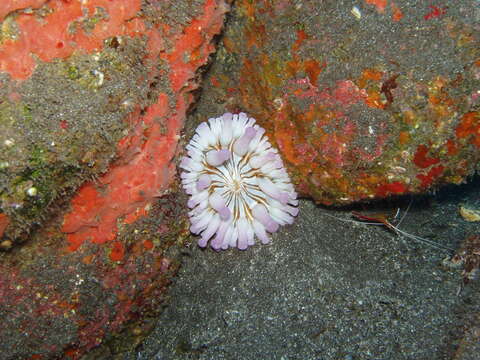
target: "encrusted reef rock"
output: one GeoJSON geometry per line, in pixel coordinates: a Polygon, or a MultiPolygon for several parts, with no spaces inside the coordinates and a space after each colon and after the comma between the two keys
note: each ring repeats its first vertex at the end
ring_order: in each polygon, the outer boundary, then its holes
{"type": "MultiPolygon", "coordinates": [[[[210,1],[189,3],[156,2],[142,5],[140,0],[100,1],[6,1],[1,4],[0,63],[0,148],[0,235],[5,235],[0,246],[6,248],[26,237],[31,229],[42,223],[52,206],[85,181],[104,173],[113,159],[117,158],[116,174],[101,180],[117,190],[132,188],[143,182],[143,187],[130,191],[137,197],[140,190],[150,192],[142,195],[147,200],[167,179],[173,167],[160,166],[152,173],[144,171],[149,157],[156,152],[153,163],[160,164],[173,154],[185,111],[193,96],[182,96],[197,87],[194,71],[204,64],[213,49],[210,38],[219,31],[226,8],[221,2],[210,1]],[[135,171],[137,182],[131,176],[128,165],[121,170],[119,166],[136,160],[144,169],[135,171]]],[[[74,231],[73,219],[68,218],[66,232],[74,231]]],[[[125,195],[124,204],[142,200],[125,195]]],[[[133,208],[122,208],[128,214],[133,208]]],[[[116,206],[108,199],[112,209],[116,206]]]]}
{"type": "MultiPolygon", "coordinates": [[[[201,73],[215,49],[214,36],[220,33],[231,0],[175,0],[153,1],[131,0],[2,0],[0,4],[0,248],[9,252],[0,252],[0,359],[80,358],[88,352],[91,358],[111,358],[125,346],[134,346],[150,326],[149,315],[154,315],[176,266],[175,247],[188,232],[185,214],[175,187],[175,157],[187,110],[193,104],[201,73]]],[[[202,116],[242,110],[257,119],[282,154],[298,192],[325,204],[344,204],[399,194],[424,192],[443,183],[461,183],[477,169],[480,156],[480,69],[479,12],[476,0],[421,2],[403,0],[323,1],[237,0],[198,106],[202,116]]]]}
{"type": "Polygon", "coordinates": [[[331,1],[261,1],[237,0],[202,99],[201,113],[219,113],[214,104],[230,110],[243,110],[256,118],[282,153],[299,192],[321,203],[338,205],[399,194],[423,192],[445,183],[462,183],[477,169],[480,156],[480,42],[478,2],[474,0],[422,2],[397,0],[331,1]]]}
{"type": "Polygon", "coordinates": [[[114,352],[126,344],[134,345],[137,338],[145,332],[145,323],[138,322],[128,327],[132,340],[115,343],[115,338],[132,319],[148,319],[149,311],[159,308],[165,287],[176,267],[171,245],[181,241],[186,225],[173,182],[176,150],[186,113],[194,98],[193,92],[198,86],[201,70],[215,49],[214,36],[221,32],[229,1],[215,0],[173,1],[109,0],[29,0],[19,1],[7,0],[0,3],[0,247],[10,252],[0,252],[0,339],[0,359],[17,359],[76,358],[108,340],[110,347],[102,350],[114,352]]]}
{"type": "Polygon", "coordinates": [[[140,1],[121,1],[114,5],[110,2],[87,2],[84,6],[78,1],[67,2],[57,1],[2,1],[1,16],[2,24],[0,50],[1,91],[0,118],[0,164],[1,216],[10,223],[1,233],[5,235],[2,245],[6,248],[27,237],[33,227],[40,224],[53,203],[73,190],[86,180],[104,172],[116,153],[118,141],[132,130],[132,124],[125,120],[130,113],[154,103],[156,93],[149,88],[148,74],[152,66],[146,60],[149,49],[143,31],[149,19],[136,16],[140,9],[140,1]]]}

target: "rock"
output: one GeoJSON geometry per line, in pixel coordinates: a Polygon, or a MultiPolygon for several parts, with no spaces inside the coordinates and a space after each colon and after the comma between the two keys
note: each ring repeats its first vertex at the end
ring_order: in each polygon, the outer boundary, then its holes
{"type": "Polygon", "coordinates": [[[177,266],[172,245],[182,241],[186,225],[183,210],[172,187],[175,168],[174,158],[187,110],[192,103],[200,72],[214,50],[213,37],[221,31],[228,4],[221,0],[143,2],[139,0],[41,1],[12,1],[0,4],[1,33],[0,42],[1,101],[0,106],[0,245],[3,250],[14,249],[0,256],[0,315],[2,319],[0,357],[4,359],[78,357],[108,340],[112,353],[129,343],[132,347],[148,326],[148,313],[158,311],[166,287],[177,266]],[[125,330],[126,324],[139,319],[141,314],[143,320],[130,328],[132,342],[115,342],[116,335],[125,330]]]}
{"type": "Polygon", "coordinates": [[[351,1],[296,2],[246,1],[238,1],[205,87],[199,111],[212,116],[223,112],[241,110],[256,118],[282,153],[298,190],[302,195],[314,198],[318,203],[339,205],[409,193],[423,193],[446,183],[462,183],[477,169],[480,156],[480,114],[478,110],[480,78],[480,38],[478,30],[478,2],[471,0],[453,3],[440,0],[435,5],[404,1],[363,1],[353,6],[351,1]]]}

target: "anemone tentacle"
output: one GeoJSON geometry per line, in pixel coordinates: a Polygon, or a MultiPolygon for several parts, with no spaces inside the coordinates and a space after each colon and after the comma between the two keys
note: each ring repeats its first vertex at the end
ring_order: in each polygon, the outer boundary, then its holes
{"type": "Polygon", "coordinates": [[[187,147],[187,155],[180,161],[180,166],[184,171],[180,174],[183,187],[190,198],[188,205],[190,209],[191,232],[202,235],[198,245],[205,248],[210,240],[211,248],[218,250],[236,247],[243,250],[254,244],[255,236],[264,244],[270,241],[268,234],[276,232],[280,225],[291,224],[298,213],[296,193],[277,150],[270,144],[263,128],[256,124],[255,120],[244,113],[236,114],[227,113],[217,118],[212,118],[198,126],[195,134],[187,147]]]}

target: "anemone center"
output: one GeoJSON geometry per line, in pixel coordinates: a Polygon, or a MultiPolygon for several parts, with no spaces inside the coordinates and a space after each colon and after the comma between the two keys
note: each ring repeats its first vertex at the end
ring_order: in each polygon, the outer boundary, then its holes
{"type": "Polygon", "coordinates": [[[231,177],[231,179],[228,185],[229,185],[230,191],[231,191],[236,194],[237,194],[243,190],[244,186],[244,180],[241,175],[239,171],[234,171],[231,177]]]}
{"type": "Polygon", "coordinates": [[[237,193],[241,191],[242,191],[243,185],[243,181],[241,177],[237,177],[239,178],[234,178],[231,184],[231,188],[232,192],[237,193]]]}

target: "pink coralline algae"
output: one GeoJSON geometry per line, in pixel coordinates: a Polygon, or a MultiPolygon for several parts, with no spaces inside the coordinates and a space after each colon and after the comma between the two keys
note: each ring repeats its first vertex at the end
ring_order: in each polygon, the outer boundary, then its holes
{"type": "Polygon", "coordinates": [[[245,113],[235,114],[228,113],[200,124],[187,148],[189,154],[182,159],[180,166],[185,170],[181,175],[183,187],[191,197],[188,202],[191,231],[196,234],[202,234],[199,243],[199,247],[206,247],[209,240],[213,237],[210,243],[211,247],[216,250],[236,247],[242,250],[254,244],[255,235],[264,245],[270,241],[267,233],[275,233],[281,225],[292,224],[298,212],[296,194],[285,169],[281,158],[276,149],[271,146],[263,128],[255,124],[255,119],[248,117],[245,113]]]}

